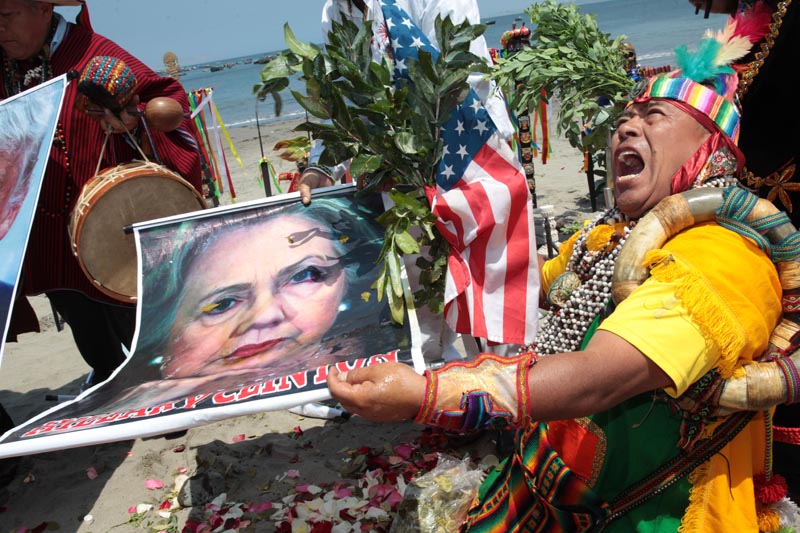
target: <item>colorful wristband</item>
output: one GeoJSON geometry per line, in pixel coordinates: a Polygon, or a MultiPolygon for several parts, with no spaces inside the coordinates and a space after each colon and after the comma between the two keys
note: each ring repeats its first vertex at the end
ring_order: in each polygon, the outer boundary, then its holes
{"type": "Polygon", "coordinates": [[[528,352],[512,357],[503,357],[493,354],[482,354],[470,362],[452,362],[435,371],[426,371],[425,376],[427,380],[425,400],[414,420],[419,423],[436,426],[452,431],[466,431],[482,429],[490,426],[502,428],[509,427],[522,427],[530,423],[530,399],[528,391],[528,371],[537,359],[533,353],[528,352]]]}

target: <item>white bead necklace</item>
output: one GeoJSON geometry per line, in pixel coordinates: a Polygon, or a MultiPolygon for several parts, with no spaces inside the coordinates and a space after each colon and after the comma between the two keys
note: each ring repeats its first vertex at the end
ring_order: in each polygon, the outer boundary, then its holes
{"type": "Polygon", "coordinates": [[[534,352],[541,355],[573,351],[578,350],[589,327],[597,316],[605,309],[611,297],[611,282],[615,263],[621,248],[631,229],[631,224],[626,225],[623,236],[616,232],[605,249],[597,251],[589,251],[585,243],[591,231],[601,224],[613,225],[626,219],[614,208],[601,214],[594,222],[582,230],[581,234],[576,241],[566,271],[559,279],[570,278],[571,290],[546,318],[534,342],[534,352]]]}

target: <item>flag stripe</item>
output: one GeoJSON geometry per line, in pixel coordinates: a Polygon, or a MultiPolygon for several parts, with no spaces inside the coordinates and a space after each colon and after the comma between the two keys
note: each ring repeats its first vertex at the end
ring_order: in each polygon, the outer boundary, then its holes
{"type": "Polygon", "coordinates": [[[448,285],[445,295],[447,320],[455,330],[497,342],[528,343],[534,334],[538,300],[538,278],[535,270],[535,244],[530,227],[532,215],[526,183],[511,149],[495,134],[475,155],[458,182],[448,191],[438,186],[432,207],[438,218],[437,227],[460,252],[459,260],[450,260],[448,285]],[[469,273],[459,272],[465,264],[469,273]]]}
{"type": "Polygon", "coordinates": [[[530,246],[526,224],[519,224],[520,218],[525,216],[528,204],[527,183],[518,166],[511,165],[506,157],[513,158],[511,150],[495,136],[489,140],[485,148],[478,153],[474,162],[484,170],[488,176],[494,177],[493,197],[502,205],[510,206],[505,218],[494,228],[490,249],[498,252],[498,256],[493,262],[491,256],[486,264],[494,264],[495,277],[485,289],[491,296],[491,300],[488,296],[484,299],[492,304],[485,309],[496,309],[503,312],[488,313],[492,323],[491,330],[494,334],[486,336],[491,340],[499,341],[510,338],[525,338],[525,326],[528,317],[522,301],[514,301],[515,295],[525,295],[528,291],[527,263],[530,246]],[[502,332],[502,336],[498,337],[498,332],[502,332]]]}
{"type": "Polygon", "coordinates": [[[504,292],[504,316],[519,315],[519,320],[503,320],[503,338],[532,338],[535,333],[538,314],[538,261],[536,255],[535,236],[531,230],[533,226],[532,207],[525,177],[519,164],[513,164],[514,156],[510,148],[498,138],[494,137],[488,143],[502,158],[491,158],[485,161],[476,157],[475,162],[484,168],[508,189],[509,217],[505,224],[505,238],[504,257],[505,276],[502,288],[504,292]],[[515,295],[527,295],[523,301],[515,300],[515,295]]]}
{"type": "MultiPolygon", "coordinates": [[[[484,181],[486,177],[479,166],[471,164],[462,178],[450,192],[460,191],[463,195],[464,205],[458,209],[462,212],[471,212],[476,225],[469,228],[469,234],[464,236],[468,255],[464,259],[471,275],[471,283],[468,288],[469,292],[463,300],[467,300],[467,308],[469,313],[465,318],[472,317],[472,324],[471,333],[476,337],[487,338],[488,332],[484,310],[488,308],[496,309],[483,300],[486,295],[485,288],[491,273],[485,266],[487,262],[487,251],[491,245],[493,235],[496,222],[492,208],[491,197],[485,187],[484,181]]],[[[494,243],[502,249],[504,242],[494,243]]]]}

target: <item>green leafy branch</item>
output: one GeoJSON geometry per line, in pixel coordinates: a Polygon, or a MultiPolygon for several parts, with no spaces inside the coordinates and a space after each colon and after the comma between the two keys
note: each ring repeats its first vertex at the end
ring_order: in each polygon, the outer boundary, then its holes
{"type": "Polygon", "coordinates": [[[290,78],[297,75],[305,82],[305,93],[292,91],[293,98],[318,121],[307,121],[295,128],[325,142],[319,163],[332,166],[350,159],[350,174],[364,178],[361,194],[392,187],[391,197],[395,205],[379,218],[386,229],[384,246],[379,258],[381,272],[374,285],[380,299],[386,295],[395,321],[402,322],[404,304],[400,273],[402,255],[424,253],[417,263],[422,269],[423,288],[414,294],[417,305],[427,305],[437,312],[442,306],[448,245],[435,229],[435,219],[425,197],[424,188],[435,185],[436,168],[445,148],[439,134],[453,109],[464,100],[469,90],[467,79],[472,72],[488,72],[489,67],[484,60],[469,51],[470,43],[485,31],[485,26],[465,23],[455,25],[448,19],[437,18],[435,26],[439,52],[436,58],[430,53],[420,50],[418,60],[406,59],[407,77],[394,79],[392,59],[385,58],[379,63],[373,61],[371,23],[359,27],[348,20],[333,23],[325,49],[297,40],[287,24],[284,29],[288,49],[266,64],[261,73],[261,84],[254,86],[254,93],[262,100],[270,96],[274,99],[278,115],[281,108],[280,92],[288,87],[290,78]]]}
{"type": "Polygon", "coordinates": [[[277,142],[273,147],[273,151],[282,151],[279,155],[284,160],[296,162],[300,162],[306,159],[311,148],[311,143],[307,136],[300,136],[290,139],[284,139],[277,142]]]}
{"type": "Polygon", "coordinates": [[[600,31],[594,15],[582,14],[574,4],[562,4],[554,0],[546,0],[530,7],[526,12],[531,17],[531,47],[525,48],[506,59],[500,59],[493,75],[500,86],[507,89],[512,110],[521,112],[538,108],[543,98],[542,89],[546,92],[545,99],[558,98],[557,133],[565,136],[573,147],[590,149],[590,153],[605,149],[609,132],[633,86],[633,82],[625,70],[626,54],[619,48],[626,36],[620,36],[612,40],[609,35],[600,31]]]}

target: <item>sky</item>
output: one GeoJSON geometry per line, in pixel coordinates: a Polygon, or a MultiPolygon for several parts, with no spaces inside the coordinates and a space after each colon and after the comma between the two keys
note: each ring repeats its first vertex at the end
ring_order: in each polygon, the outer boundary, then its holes
{"type": "MultiPolygon", "coordinates": [[[[305,41],[320,42],[322,38],[319,20],[324,0],[87,0],[91,22],[96,32],[115,41],[152,68],[163,69],[162,59],[165,52],[172,51],[178,56],[181,65],[191,65],[234,57],[265,53],[285,48],[283,26],[287,21],[297,37],[305,41]]],[[[487,18],[523,12],[534,0],[478,0],[482,18],[487,18]]],[[[58,8],[69,20],[73,19],[78,8],[58,8]]],[[[589,3],[585,0],[576,3],[589,3]]]]}

